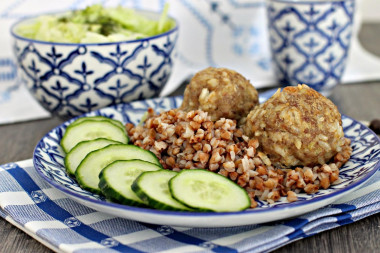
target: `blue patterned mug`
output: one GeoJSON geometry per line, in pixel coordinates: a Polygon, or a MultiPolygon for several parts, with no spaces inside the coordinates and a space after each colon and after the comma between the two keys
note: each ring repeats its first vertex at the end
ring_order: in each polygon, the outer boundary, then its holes
{"type": "MultiPolygon", "coordinates": [[[[56,115],[68,118],[108,106],[157,96],[163,88],[171,74],[175,59],[176,51],[176,44],[178,37],[178,26],[162,34],[137,40],[103,43],[58,43],[34,40],[19,36],[14,31],[20,22],[31,22],[27,19],[21,21],[13,26],[11,31],[13,38],[13,46],[18,66],[18,70],[22,79],[31,93],[44,108],[56,115]]],[[[137,11],[142,14],[155,19],[159,18],[160,14],[146,11],[137,11]]]]}
{"type": "Polygon", "coordinates": [[[326,96],[330,95],[332,90],[340,81],[346,65],[347,57],[351,39],[353,19],[355,8],[355,0],[268,0],[267,5],[267,9],[271,49],[272,57],[277,78],[281,85],[285,86],[289,85],[306,84],[325,95],[326,96]]]}

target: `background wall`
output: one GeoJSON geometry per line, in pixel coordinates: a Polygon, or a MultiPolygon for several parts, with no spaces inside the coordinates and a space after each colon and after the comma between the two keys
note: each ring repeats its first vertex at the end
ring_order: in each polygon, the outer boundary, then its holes
{"type": "Polygon", "coordinates": [[[360,0],[361,2],[362,7],[361,11],[363,19],[363,22],[380,22],[380,0],[360,0]]]}

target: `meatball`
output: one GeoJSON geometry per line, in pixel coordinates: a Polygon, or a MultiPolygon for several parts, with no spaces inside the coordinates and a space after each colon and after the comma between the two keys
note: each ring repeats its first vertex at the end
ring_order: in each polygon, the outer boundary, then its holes
{"type": "Polygon", "coordinates": [[[185,89],[183,103],[179,109],[186,111],[197,110],[199,109],[207,112],[213,121],[222,118],[226,118],[238,120],[247,116],[250,111],[258,104],[258,94],[256,90],[249,81],[245,79],[242,75],[232,70],[224,68],[217,68],[209,67],[195,74],[185,89]]]}
{"type": "Polygon", "coordinates": [[[345,141],[342,125],[341,116],[336,106],[328,99],[316,91],[306,85],[299,85],[296,87],[285,87],[281,93],[280,89],[268,100],[250,112],[244,126],[244,130],[247,135],[257,137],[263,152],[267,154],[273,164],[284,167],[299,166],[312,166],[326,163],[337,153],[341,151],[345,141]]]}

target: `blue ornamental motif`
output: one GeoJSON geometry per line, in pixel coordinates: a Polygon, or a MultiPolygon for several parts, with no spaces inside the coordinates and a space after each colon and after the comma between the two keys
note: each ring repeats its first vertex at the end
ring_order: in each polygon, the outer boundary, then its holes
{"type": "Polygon", "coordinates": [[[281,84],[288,85],[307,84],[318,91],[326,91],[330,89],[339,82],[344,70],[349,49],[352,29],[354,8],[355,4],[354,0],[347,1],[325,2],[314,1],[297,3],[291,2],[268,1],[268,12],[270,36],[272,55],[276,71],[281,84]]]}
{"type": "Polygon", "coordinates": [[[17,72],[17,68],[15,64],[12,59],[8,58],[0,58],[0,81],[8,81],[13,80],[16,78],[17,72]]]}
{"type": "Polygon", "coordinates": [[[207,249],[211,250],[217,247],[217,245],[211,242],[201,242],[203,243],[199,244],[199,246],[207,249]]]}
{"type": "Polygon", "coordinates": [[[159,36],[128,42],[120,42],[101,44],[72,44],[46,43],[25,39],[15,38],[14,50],[21,69],[21,76],[30,91],[43,107],[54,114],[71,117],[95,110],[103,107],[125,102],[157,96],[163,88],[171,73],[175,54],[175,47],[178,35],[176,28],[167,33],[159,36]]]}
{"type": "Polygon", "coordinates": [[[114,247],[119,245],[119,242],[112,238],[108,238],[101,240],[100,244],[106,247],[110,247],[108,248],[114,247]]]}
{"type": "Polygon", "coordinates": [[[64,224],[71,228],[73,227],[77,227],[81,225],[81,223],[78,219],[74,217],[69,217],[71,218],[67,218],[64,220],[64,224]]]}
{"type": "Polygon", "coordinates": [[[167,235],[174,233],[173,227],[172,229],[170,226],[163,225],[165,226],[161,226],[157,228],[157,231],[161,234],[166,236],[167,235]]]}
{"type": "Polygon", "coordinates": [[[14,61],[10,58],[0,58],[0,82],[3,87],[3,89],[0,89],[0,104],[4,103],[11,100],[14,92],[17,91],[20,86],[20,81],[16,80],[17,72],[17,67],[14,61]],[[7,85],[4,83],[1,82],[8,82],[10,83],[11,81],[15,82],[11,85],[7,85]],[[5,89],[4,87],[6,85],[5,89]]]}
{"type": "Polygon", "coordinates": [[[2,168],[5,168],[3,169],[8,170],[13,169],[17,167],[17,164],[15,163],[9,163],[2,166],[2,168]]]}
{"type": "Polygon", "coordinates": [[[30,196],[35,203],[38,204],[46,201],[47,200],[47,196],[45,194],[42,190],[37,190],[39,191],[32,191],[30,194],[30,196]]]}

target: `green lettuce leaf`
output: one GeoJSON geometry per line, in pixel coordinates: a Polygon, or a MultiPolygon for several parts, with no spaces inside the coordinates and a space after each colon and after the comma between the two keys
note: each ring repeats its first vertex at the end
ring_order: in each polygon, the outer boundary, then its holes
{"type": "Polygon", "coordinates": [[[168,5],[165,6],[160,16],[159,20],[152,20],[130,9],[119,6],[114,8],[104,8],[99,3],[88,7],[82,10],[78,10],[58,15],[47,15],[38,17],[31,23],[22,23],[16,29],[16,33],[27,38],[53,42],[76,43],[95,43],[124,41],[138,39],[153,36],[166,32],[175,26],[174,21],[168,18],[168,5]]]}

